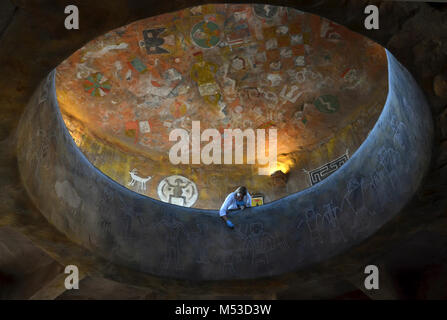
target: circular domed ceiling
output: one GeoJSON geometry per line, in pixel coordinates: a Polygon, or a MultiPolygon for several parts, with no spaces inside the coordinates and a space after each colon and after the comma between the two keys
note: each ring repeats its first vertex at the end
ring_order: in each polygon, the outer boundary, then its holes
{"type": "Polygon", "coordinates": [[[238,5],[220,4],[195,7],[138,21],[110,32],[92,41],[72,55],[57,68],[57,95],[64,121],[76,143],[92,164],[114,180],[132,190],[153,198],[179,205],[213,209],[219,208],[226,195],[238,185],[246,185],[250,193],[262,196],[268,202],[304,189],[322,180],[344,163],[360,145],[374,125],[386,100],[388,84],[385,50],[379,45],[328,20],[289,8],[260,5],[238,5]]]}

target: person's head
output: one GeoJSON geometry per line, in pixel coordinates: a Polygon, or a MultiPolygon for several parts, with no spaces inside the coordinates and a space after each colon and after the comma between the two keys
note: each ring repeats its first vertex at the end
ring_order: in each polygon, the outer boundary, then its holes
{"type": "Polygon", "coordinates": [[[246,187],[242,186],[241,186],[237,188],[235,192],[235,197],[237,201],[242,201],[247,192],[247,191],[246,187]]]}

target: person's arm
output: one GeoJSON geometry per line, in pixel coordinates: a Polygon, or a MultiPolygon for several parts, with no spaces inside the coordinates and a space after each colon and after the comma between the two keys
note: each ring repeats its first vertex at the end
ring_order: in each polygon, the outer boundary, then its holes
{"type": "Polygon", "coordinates": [[[252,200],[251,196],[247,191],[246,198],[247,198],[246,201],[246,207],[251,207],[252,200]]]}
{"type": "Polygon", "coordinates": [[[232,222],[228,219],[227,215],[227,211],[231,204],[234,199],[233,193],[230,193],[225,200],[221,207],[219,212],[220,216],[225,222],[228,227],[232,229],[234,228],[234,226],[232,222]]]}
{"type": "Polygon", "coordinates": [[[231,203],[232,198],[231,198],[233,194],[231,192],[226,198],[220,209],[219,213],[220,217],[224,218],[225,221],[226,219],[225,220],[227,212],[227,211],[231,203]]]}

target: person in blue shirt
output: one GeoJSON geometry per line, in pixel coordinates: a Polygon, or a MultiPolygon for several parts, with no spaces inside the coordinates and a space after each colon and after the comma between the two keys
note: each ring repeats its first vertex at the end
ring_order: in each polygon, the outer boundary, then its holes
{"type": "Polygon", "coordinates": [[[239,210],[237,209],[243,210],[247,207],[251,207],[251,197],[247,190],[245,186],[240,186],[233,192],[228,195],[225,200],[221,207],[219,212],[220,216],[225,222],[228,227],[234,228],[234,224],[228,219],[227,214],[230,211],[239,210]]]}

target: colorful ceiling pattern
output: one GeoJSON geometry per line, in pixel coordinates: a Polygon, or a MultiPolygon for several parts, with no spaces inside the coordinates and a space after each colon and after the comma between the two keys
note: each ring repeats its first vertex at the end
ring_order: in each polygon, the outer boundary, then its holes
{"type": "MultiPolygon", "coordinates": [[[[348,148],[352,154],[372,127],[385,101],[387,92],[387,69],[384,49],[373,42],[325,19],[290,8],[261,5],[247,5],[220,4],[195,7],[138,21],[110,32],[92,41],[72,55],[57,68],[57,95],[65,122],[76,142],[92,163],[115,180],[137,192],[160,199],[156,186],[171,176],[181,176],[195,185],[187,187],[196,192],[194,207],[218,208],[226,193],[239,184],[247,185],[249,189],[263,194],[267,202],[311,186],[302,171],[316,168],[344,154],[348,148]],[[215,127],[222,135],[227,128],[256,129],[276,128],[278,133],[278,169],[290,174],[286,183],[279,185],[269,176],[257,176],[256,165],[172,165],[167,157],[174,142],[169,141],[169,134],[175,127],[191,131],[193,121],[200,121],[202,130],[215,127]],[[138,177],[151,177],[144,189],[132,180],[131,172],[138,177]]],[[[186,199],[174,200],[176,204],[186,203],[186,199]]]]}

